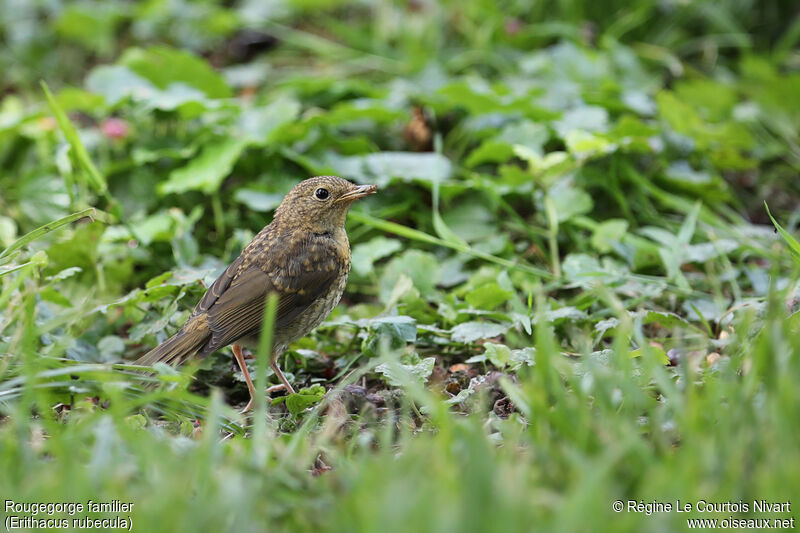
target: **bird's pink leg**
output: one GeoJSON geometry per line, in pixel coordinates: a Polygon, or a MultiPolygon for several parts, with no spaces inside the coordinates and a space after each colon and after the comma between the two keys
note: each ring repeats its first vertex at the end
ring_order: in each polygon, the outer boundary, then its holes
{"type": "Polygon", "coordinates": [[[250,400],[242,412],[247,412],[252,408],[256,392],[255,387],[253,384],[250,374],[244,359],[241,346],[233,343],[232,348],[234,356],[243,374],[250,394],[250,400]]]}
{"type": "Polygon", "coordinates": [[[283,385],[289,394],[294,394],[295,391],[282,372],[278,366],[277,361],[277,357],[273,357],[270,364],[271,367],[281,381],[283,385]]]}
{"type": "MultiPolygon", "coordinates": [[[[256,389],[253,383],[252,379],[245,361],[241,346],[237,344],[233,344],[232,349],[236,360],[244,376],[250,395],[250,400],[241,412],[244,413],[252,409],[256,393],[256,389]]],[[[270,366],[280,379],[282,384],[272,386],[267,389],[268,394],[285,388],[291,394],[296,393],[278,366],[276,361],[273,361],[270,366]]]]}

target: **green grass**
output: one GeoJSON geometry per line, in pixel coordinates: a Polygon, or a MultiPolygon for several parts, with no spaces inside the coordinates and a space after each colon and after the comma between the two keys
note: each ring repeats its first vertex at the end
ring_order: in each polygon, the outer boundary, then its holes
{"type": "MultiPolygon", "coordinates": [[[[6,521],[6,502],[120,502],[134,504],[129,513],[78,512],[75,518],[131,518],[135,531],[668,531],[688,529],[687,518],[794,519],[794,509],[759,514],[753,501],[790,502],[800,491],[800,267],[796,261],[800,156],[800,76],[793,5],[748,3],[561,2],[542,4],[479,2],[429,4],[290,2],[263,21],[250,3],[189,3],[151,10],[126,2],[54,2],[51,9],[26,12],[39,23],[26,38],[16,14],[0,6],[0,35],[12,39],[0,55],[5,72],[0,116],[0,511],[6,521]],[[348,224],[354,263],[345,298],[325,324],[293,346],[280,362],[299,392],[258,406],[250,419],[237,413],[248,393],[227,349],[184,367],[143,374],[131,362],[178,329],[212,279],[260,229],[289,186],[323,172],[380,186],[379,194],[359,203],[348,224]],[[701,512],[700,502],[748,504],[746,509],[701,512]],[[693,509],[649,512],[657,504],[679,502],[693,509]]],[[[277,381],[258,356],[251,362],[261,388],[277,381]]]]}

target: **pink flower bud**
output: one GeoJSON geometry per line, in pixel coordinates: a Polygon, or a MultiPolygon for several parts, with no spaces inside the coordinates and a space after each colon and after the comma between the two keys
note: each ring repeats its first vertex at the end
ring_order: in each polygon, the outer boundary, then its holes
{"type": "Polygon", "coordinates": [[[520,20],[515,18],[511,18],[506,20],[505,25],[505,32],[509,35],[515,35],[519,33],[522,29],[522,24],[520,20]]]}
{"type": "Polygon", "coordinates": [[[128,134],[130,129],[128,124],[125,120],[117,118],[109,118],[102,122],[100,128],[104,135],[113,139],[124,139],[128,134]]]}

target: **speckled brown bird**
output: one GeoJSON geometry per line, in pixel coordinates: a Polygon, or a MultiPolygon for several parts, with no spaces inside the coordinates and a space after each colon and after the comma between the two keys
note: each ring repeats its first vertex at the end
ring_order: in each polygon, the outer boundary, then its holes
{"type": "Polygon", "coordinates": [[[353,201],[374,193],[378,188],[373,185],[356,185],[335,176],[323,176],[308,179],[298,184],[287,194],[276,211],[272,222],[260,231],[235,260],[208,289],[183,327],[174,335],[136,361],[138,365],[150,365],[160,362],[177,365],[191,358],[205,356],[230,344],[247,383],[251,398],[245,410],[252,406],[256,392],[242,354],[241,345],[257,347],[266,299],[271,292],[277,294],[278,298],[270,365],[288,391],[295,392],[277,364],[277,359],[292,342],[304,336],[323,321],[340,300],[347,281],[351,263],[349,242],[345,229],[346,215],[353,201]]]}

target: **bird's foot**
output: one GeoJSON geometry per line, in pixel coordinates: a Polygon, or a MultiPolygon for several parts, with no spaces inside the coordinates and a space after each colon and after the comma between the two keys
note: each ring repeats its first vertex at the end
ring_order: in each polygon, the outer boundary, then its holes
{"type": "MultiPolygon", "coordinates": [[[[274,385],[267,388],[266,392],[268,396],[275,392],[286,389],[286,384],[281,383],[281,384],[274,385]]],[[[239,413],[244,414],[248,412],[253,409],[254,403],[254,398],[251,396],[250,400],[241,412],[239,413]]],[[[294,390],[286,391],[293,395],[294,390]]]]}
{"type": "Polygon", "coordinates": [[[240,411],[240,414],[245,414],[249,412],[252,408],[254,404],[254,402],[253,398],[251,398],[244,408],[240,411]]]}
{"type": "MultiPolygon", "coordinates": [[[[282,383],[275,385],[271,386],[266,389],[267,394],[270,395],[274,392],[275,392],[286,389],[286,385],[282,383]]],[[[294,392],[295,391],[291,390],[286,391],[291,394],[294,393],[294,392]]]]}

